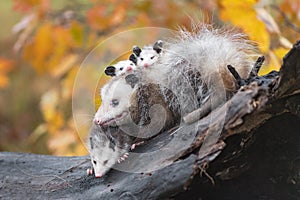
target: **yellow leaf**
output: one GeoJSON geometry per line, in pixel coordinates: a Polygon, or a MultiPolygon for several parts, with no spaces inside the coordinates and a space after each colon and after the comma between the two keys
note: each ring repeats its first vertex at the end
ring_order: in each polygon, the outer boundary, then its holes
{"type": "Polygon", "coordinates": [[[65,99],[71,99],[72,95],[73,89],[74,84],[78,69],[78,67],[76,67],[74,68],[68,72],[67,76],[63,79],[61,85],[62,83],[62,98],[65,99]]]}
{"type": "Polygon", "coordinates": [[[50,72],[53,77],[57,78],[62,76],[68,72],[74,65],[77,61],[78,59],[78,55],[74,54],[68,54],[70,55],[66,55],[62,61],[50,72]]]}
{"type": "Polygon", "coordinates": [[[261,21],[263,21],[266,26],[266,27],[270,33],[273,33],[280,34],[280,31],[278,26],[273,17],[263,8],[258,8],[254,9],[256,10],[258,17],[261,21]]]}
{"type": "Polygon", "coordinates": [[[289,49],[284,48],[280,47],[278,48],[273,50],[275,55],[276,55],[278,59],[282,60],[283,57],[288,53],[289,49]]]}
{"type": "Polygon", "coordinates": [[[276,70],[276,71],[280,70],[280,68],[282,64],[282,58],[286,55],[289,50],[284,48],[280,47],[269,52],[268,56],[270,61],[269,60],[269,64],[262,67],[259,73],[259,75],[264,75],[272,71],[272,70],[276,70]]]}
{"type": "Polygon", "coordinates": [[[24,59],[30,62],[38,73],[43,73],[47,71],[47,61],[53,50],[54,44],[54,42],[52,36],[52,25],[49,23],[45,23],[38,29],[36,33],[33,41],[24,48],[24,59]]]}
{"type": "Polygon", "coordinates": [[[260,49],[263,53],[267,52],[269,48],[270,44],[270,39],[269,35],[263,22],[258,19],[256,11],[254,7],[257,1],[255,0],[247,0],[243,1],[237,0],[220,0],[221,7],[220,16],[222,20],[229,21],[234,25],[240,27],[244,30],[244,32],[248,34],[250,39],[257,41],[260,49]]]}
{"type": "Polygon", "coordinates": [[[60,101],[58,90],[54,89],[52,89],[44,94],[42,97],[40,105],[43,116],[48,125],[48,128],[49,132],[55,134],[58,129],[62,128],[64,124],[64,120],[63,115],[58,109],[58,106],[60,102],[59,99],[60,101]]]}

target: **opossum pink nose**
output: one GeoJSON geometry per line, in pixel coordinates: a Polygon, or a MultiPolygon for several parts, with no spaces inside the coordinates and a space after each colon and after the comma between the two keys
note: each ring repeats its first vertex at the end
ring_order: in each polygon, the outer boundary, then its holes
{"type": "Polygon", "coordinates": [[[144,66],[145,68],[149,67],[148,63],[145,63],[144,66]]]}
{"type": "Polygon", "coordinates": [[[97,178],[101,178],[102,176],[102,174],[96,174],[95,177],[97,178]]]}
{"type": "Polygon", "coordinates": [[[96,125],[99,125],[101,122],[102,121],[98,118],[94,118],[94,120],[93,120],[96,125]]]}
{"type": "Polygon", "coordinates": [[[131,71],[132,69],[133,68],[129,66],[128,68],[127,66],[127,71],[131,71]]]}

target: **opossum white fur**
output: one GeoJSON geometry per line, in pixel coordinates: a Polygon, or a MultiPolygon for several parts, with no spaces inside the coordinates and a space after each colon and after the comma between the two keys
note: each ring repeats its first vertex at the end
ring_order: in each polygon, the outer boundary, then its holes
{"type": "Polygon", "coordinates": [[[106,67],[105,72],[106,75],[111,76],[119,76],[131,71],[136,70],[137,66],[136,67],[135,63],[130,60],[122,60],[124,61],[119,61],[119,62],[111,66],[106,67]]]}
{"type": "Polygon", "coordinates": [[[155,64],[159,59],[162,53],[162,48],[163,42],[160,40],[159,40],[152,46],[144,46],[141,50],[138,46],[134,46],[133,48],[133,52],[134,56],[132,57],[131,55],[130,59],[138,66],[141,67],[148,68],[155,64]]]}
{"type": "Polygon", "coordinates": [[[112,124],[116,122],[122,123],[122,121],[125,117],[129,115],[129,111],[128,109],[130,105],[129,99],[133,90],[133,89],[126,81],[124,77],[124,76],[120,77],[114,77],[108,84],[104,85],[102,89],[101,90],[101,95],[102,101],[101,105],[96,113],[94,117],[94,123],[95,123],[102,126],[112,124]]]}
{"type": "Polygon", "coordinates": [[[178,97],[181,107],[181,112],[184,115],[200,107],[209,99],[211,100],[210,104],[212,109],[216,108],[221,102],[221,95],[230,93],[236,90],[236,81],[228,69],[226,65],[232,65],[242,78],[246,78],[250,71],[253,64],[253,57],[257,55],[255,46],[248,40],[244,34],[230,30],[214,29],[210,26],[206,25],[195,26],[192,32],[183,29],[179,31],[178,36],[168,43],[164,45],[164,53],[157,64],[156,68],[166,68],[167,70],[163,83],[178,97]]]}

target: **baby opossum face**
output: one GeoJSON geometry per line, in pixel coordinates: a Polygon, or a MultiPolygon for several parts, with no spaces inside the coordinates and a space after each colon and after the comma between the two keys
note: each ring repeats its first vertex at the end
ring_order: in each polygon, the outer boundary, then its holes
{"type": "Polygon", "coordinates": [[[147,68],[154,64],[156,62],[157,62],[159,55],[157,52],[152,49],[143,49],[142,52],[141,52],[139,57],[137,57],[137,65],[140,66],[147,68]]]}
{"type": "Polygon", "coordinates": [[[127,72],[128,72],[132,71],[136,69],[136,65],[130,60],[123,60],[125,61],[120,61],[114,65],[110,66],[108,66],[105,70],[105,74],[109,76],[119,76],[125,74],[127,72]]]}
{"type": "Polygon", "coordinates": [[[127,118],[130,117],[129,112],[130,100],[130,96],[133,90],[133,89],[130,85],[126,83],[125,79],[122,77],[119,78],[114,80],[110,83],[102,88],[101,93],[102,103],[95,115],[94,119],[94,123],[103,126],[115,124],[117,121],[119,125],[123,123],[125,123],[127,118]]]}
{"type": "Polygon", "coordinates": [[[158,59],[161,53],[162,49],[163,42],[160,40],[159,40],[151,47],[148,46],[141,49],[137,46],[134,46],[133,49],[133,53],[135,54],[136,58],[135,58],[131,56],[130,59],[131,60],[136,63],[137,66],[147,68],[151,66],[158,61],[158,59]]]}

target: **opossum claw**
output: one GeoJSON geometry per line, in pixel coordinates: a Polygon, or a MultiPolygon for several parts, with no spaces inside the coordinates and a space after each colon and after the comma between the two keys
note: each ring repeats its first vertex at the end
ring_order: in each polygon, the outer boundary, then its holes
{"type": "Polygon", "coordinates": [[[129,153],[125,153],[125,154],[121,156],[118,160],[118,163],[122,163],[121,162],[126,160],[127,157],[128,159],[129,153]]]}

